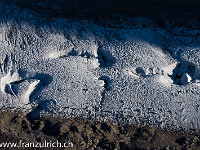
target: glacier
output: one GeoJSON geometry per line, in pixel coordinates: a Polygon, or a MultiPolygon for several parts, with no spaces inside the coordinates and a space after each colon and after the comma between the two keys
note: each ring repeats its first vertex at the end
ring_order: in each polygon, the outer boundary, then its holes
{"type": "Polygon", "coordinates": [[[34,117],[41,116],[58,116],[67,117],[82,116],[86,118],[107,121],[145,124],[173,128],[187,128],[200,129],[200,64],[200,49],[199,38],[195,36],[198,31],[194,30],[187,31],[193,36],[181,36],[174,33],[180,31],[179,27],[173,32],[156,26],[151,20],[140,17],[131,19],[136,23],[133,26],[125,25],[121,28],[109,27],[104,27],[91,22],[87,20],[72,20],[65,18],[59,18],[47,19],[28,9],[23,9],[13,4],[8,4],[0,1],[0,62],[1,60],[0,83],[1,87],[0,94],[0,108],[8,108],[12,110],[19,109],[34,117]],[[145,27],[140,24],[147,24],[145,27]]]}

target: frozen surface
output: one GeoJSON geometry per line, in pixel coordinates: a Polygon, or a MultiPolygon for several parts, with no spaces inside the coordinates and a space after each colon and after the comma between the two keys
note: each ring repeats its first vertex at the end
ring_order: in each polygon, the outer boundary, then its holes
{"type": "MultiPolygon", "coordinates": [[[[7,5],[0,2],[0,52],[1,70],[0,77],[1,81],[0,86],[0,107],[20,108],[34,116],[40,115],[63,116],[67,117],[81,115],[88,118],[117,122],[126,121],[132,123],[139,123],[143,124],[148,123],[164,127],[200,128],[200,58],[200,45],[198,45],[198,38],[193,36],[183,37],[163,29],[156,27],[151,21],[144,18],[135,18],[136,25],[130,28],[124,25],[124,28],[108,28],[96,25],[87,21],[72,21],[65,19],[56,19],[48,20],[37,15],[27,9],[21,9],[13,5],[7,5]],[[148,26],[142,26],[143,23],[148,26]]],[[[199,31],[190,31],[191,35],[199,31]]],[[[180,32],[177,27],[176,32],[180,32]]]]}

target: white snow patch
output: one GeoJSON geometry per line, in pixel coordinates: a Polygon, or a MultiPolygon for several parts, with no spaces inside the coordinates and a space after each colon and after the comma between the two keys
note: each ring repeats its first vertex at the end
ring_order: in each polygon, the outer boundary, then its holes
{"type": "Polygon", "coordinates": [[[161,75],[160,77],[159,75],[159,79],[160,83],[161,83],[169,87],[171,87],[171,85],[173,82],[173,81],[169,76],[165,75],[161,75]]]}
{"type": "Polygon", "coordinates": [[[38,80],[31,82],[29,85],[29,87],[24,96],[24,103],[27,104],[29,103],[30,97],[30,96],[35,89],[38,84],[39,84],[40,80],[38,80]]]}
{"type": "Polygon", "coordinates": [[[178,63],[176,63],[178,62],[174,63],[168,66],[162,68],[168,75],[172,75],[173,73],[174,68],[176,67],[178,63]]]}
{"type": "Polygon", "coordinates": [[[6,88],[6,86],[8,86],[10,90],[11,93],[14,94],[13,90],[12,92],[11,83],[13,82],[21,80],[21,78],[20,78],[18,73],[16,72],[13,73],[13,74],[9,71],[5,76],[1,78],[1,90],[5,95],[7,93],[6,88]]]}
{"type": "Polygon", "coordinates": [[[66,56],[67,55],[65,51],[60,51],[58,52],[54,52],[49,55],[49,58],[58,58],[62,56],[66,56]]]}

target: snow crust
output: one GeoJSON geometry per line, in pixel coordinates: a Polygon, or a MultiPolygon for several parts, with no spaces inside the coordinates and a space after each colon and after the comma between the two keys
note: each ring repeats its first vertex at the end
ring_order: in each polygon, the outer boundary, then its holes
{"type": "Polygon", "coordinates": [[[125,26],[122,28],[108,28],[96,25],[87,21],[70,21],[66,19],[60,18],[48,20],[26,9],[21,9],[13,5],[8,5],[1,3],[0,15],[1,19],[0,24],[0,59],[1,63],[0,82],[1,87],[0,96],[0,107],[20,108],[33,116],[41,115],[60,116],[68,117],[81,115],[85,117],[107,121],[114,121],[119,122],[128,121],[129,123],[154,124],[164,127],[200,128],[200,96],[199,92],[200,88],[200,58],[200,50],[195,37],[183,37],[174,35],[166,30],[158,28],[150,21],[144,18],[136,18],[134,27],[125,26]],[[140,24],[148,22],[148,26],[144,27],[140,24]]]}

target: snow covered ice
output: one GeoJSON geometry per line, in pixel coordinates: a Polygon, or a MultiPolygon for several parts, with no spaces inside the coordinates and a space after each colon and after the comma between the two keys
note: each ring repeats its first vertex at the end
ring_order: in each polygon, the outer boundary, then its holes
{"type": "Polygon", "coordinates": [[[153,22],[144,18],[135,18],[135,22],[139,23],[133,27],[124,26],[124,28],[105,28],[92,23],[88,21],[71,21],[67,19],[60,18],[47,20],[27,9],[22,10],[14,5],[12,6],[1,3],[0,15],[1,19],[0,26],[0,51],[1,71],[0,76],[1,80],[0,103],[1,107],[19,108],[28,113],[34,116],[40,115],[61,116],[67,117],[76,116],[80,116],[107,121],[114,121],[119,122],[128,121],[131,123],[149,123],[164,127],[200,128],[200,93],[200,72],[199,59],[200,49],[198,44],[193,37],[185,38],[183,43],[183,37],[174,35],[166,30],[156,27],[153,22]],[[139,24],[148,22],[148,26],[144,27],[139,24]],[[164,48],[168,46],[168,51],[164,48]]]}

